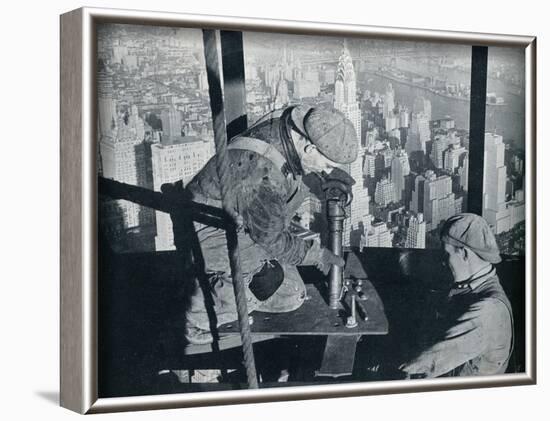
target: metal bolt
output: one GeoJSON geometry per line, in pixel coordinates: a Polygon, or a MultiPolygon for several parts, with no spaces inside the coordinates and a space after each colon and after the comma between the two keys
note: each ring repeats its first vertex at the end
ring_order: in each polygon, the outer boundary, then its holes
{"type": "Polygon", "coordinates": [[[346,325],[347,328],[353,328],[357,326],[358,324],[356,316],[356,304],[355,297],[356,296],[352,295],[351,306],[351,315],[347,318],[346,325]]]}

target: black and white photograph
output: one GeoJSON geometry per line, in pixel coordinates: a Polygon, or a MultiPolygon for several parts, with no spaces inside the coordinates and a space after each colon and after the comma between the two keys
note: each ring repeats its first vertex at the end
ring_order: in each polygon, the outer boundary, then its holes
{"type": "Polygon", "coordinates": [[[2,26],[2,113],[4,120],[2,175],[2,347],[2,420],[68,421],[92,414],[112,420],[336,421],[346,418],[436,421],[519,421],[546,417],[550,387],[547,290],[550,196],[544,192],[550,175],[547,115],[550,28],[542,1],[417,0],[316,2],[237,0],[178,1],[170,0],[61,0],[54,2],[23,0],[5,3],[2,26]]]}
{"type": "Polygon", "coordinates": [[[98,265],[98,394],[100,398],[445,378],[512,375],[526,372],[526,224],[526,93],[525,48],[361,37],[308,35],[113,23],[98,23],[95,56],[98,265]]]}

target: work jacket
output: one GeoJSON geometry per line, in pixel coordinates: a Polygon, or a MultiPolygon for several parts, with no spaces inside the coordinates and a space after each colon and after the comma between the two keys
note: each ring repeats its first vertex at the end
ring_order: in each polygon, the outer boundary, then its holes
{"type": "MultiPolygon", "coordinates": [[[[290,228],[292,218],[310,191],[303,182],[300,174],[294,174],[286,158],[282,138],[280,112],[273,112],[242,134],[230,140],[227,152],[228,173],[222,181],[228,190],[226,197],[229,207],[242,218],[243,228],[238,235],[241,269],[246,289],[248,311],[287,312],[299,308],[306,298],[306,288],[295,266],[313,264],[320,259],[321,249],[319,243],[305,240],[293,234],[290,228]],[[250,282],[257,273],[263,270],[272,271],[272,260],[277,260],[283,271],[283,282],[269,298],[261,301],[249,289],[250,282]]],[[[185,337],[192,344],[205,344],[213,341],[212,328],[238,319],[230,271],[227,246],[224,230],[204,225],[194,224],[201,249],[205,270],[208,274],[209,284],[205,289],[196,278],[196,285],[190,296],[186,314],[185,337]],[[208,291],[208,299],[203,295],[208,291]]],[[[185,187],[191,201],[222,208],[220,185],[216,167],[216,157],[213,157],[185,187]]]]}
{"type": "MultiPolygon", "coordinates": [[[[294,235],[290,229],[290,221],[309,193],[309,189],[303,183],[300,175],[294,175],[291,171],[283,152],[280,111],[275,111],[261,120],[241,135],[231,139],[226,159],[229,163],[229,172],[223,182],[228,190],[227,199],[230,208],[243,218],[244,230],[256,244],[261,246],[272,258],[284,263],[294,265],[302,263],[312,244],[294,235]]],[[[190,182],[186,188],[194,201],[214,206],[221,207],[220,181],[216,169],[216,157],[213,157],[205,166],[190,182]]]]}
{"type": "Polygon", "coordinates": [[[476,376],[501,374],[506,371],[513,346],[513,319],[511,305],[501,286],[495,269],[493,267],[489,272],[468,282],[462,282],[451,289],[444,312],[435,329],[434,343],[422,351],[416,358],[400,368],[412,377],[465,376],[476,376]]]}

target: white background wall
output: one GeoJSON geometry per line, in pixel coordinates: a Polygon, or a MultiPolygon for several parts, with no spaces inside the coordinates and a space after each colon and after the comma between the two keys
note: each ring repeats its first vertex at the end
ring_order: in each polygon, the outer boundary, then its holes
{"type": "MultiPolygon", "coordinates": [[[[539,49],[539,126],[538,157],[550,155],[543,118],[548,91],[546,80],[549,49],[546,44],[549,34],[545,2],[529,0],[514,2],[456,0],[452,2],[411,0],[356,2],[349,0],[305,3],[294,0],[260,1],[229,0],[179,1],[110,0],[40,2],[12,0],[2,4],[0,64],[0,98],[2,133],[0,153],[1,235],[0,344],[0,412],[2,419],[64,420],[77,416],[57,406],[58,393],[59,219],[58,195],[59,161],[59,14],[84,5],[102,7],[152,9],[165,11],[373,25],[536,35],[539,49]]],[[[539,384],[535,386],[292,402],[107,415],[107,419],[263,419],[270,420],[304,418],[319,420],[350,418],[378,420],[409,419],[465,420],[492,419],[498,420],[547,419],[543,414],[549,408],[548,333],[549,312],[542,298],[548,291],[543,279],[549,268],[542,256],[548,249],[545,237],[548,233],[548,195],[543,195],[544,182],[548,180],[548,164],[539,159],[539,294],[538,298],[539,318],[539,384]]]]}

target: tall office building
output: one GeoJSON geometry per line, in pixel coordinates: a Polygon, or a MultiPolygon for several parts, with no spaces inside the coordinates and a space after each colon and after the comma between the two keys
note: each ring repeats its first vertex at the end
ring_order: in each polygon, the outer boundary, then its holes
{"type": "Polygon", "coordinates": [[[466,148],[457,143],[454,143],[447,148],[444,152],[444,167],[447,172],[454,173],[463,163],[464,159],[467,154],[466,148]]]}
{"type": "Polygon", "coordinates": [[[400,104],[399,111],[399,128],[408,128],[410,123],[410,116],[409,109],[405,106],[401,106],[400,104]]]}
{"type": "Polygon", "coordinates": [[[387,118],[394,115],[395,103],[395,93],[391,83],[389,83],[386,90],[385,95],[383,113],[383,118],[387,118]]]}
{"type": "Polygon", "coordinates": [[[344,233],[344,245],[350,245],[350,234],[352,230],[357,230],[359,226],[364,220],[369,213],[369,202],[368,189],[364,186],[363,173],[363,159],[365,151],[361,144],[361,112],[356,95],[356,77],[352,59],[346,44],[344,43],[343,50],[338,62],[335,86],[334,107],[345,115],[352,123],[356,131],[357,137],[359,144],[359,151],[357,159],[349,165],[348,171],[351,176],[356,182],[352,188],[353,200],[349,209],[350,217],[345,220],[344,233]]]}
{"type": "Polygon", "coordinates": [[[384,168],[390,168],[394,155],[394,151],[388,148],[386,148],[379,152],[379,154],[383,159],[384,164],[384,168]]]}
{"type": "Polygon", "coordinates": [[[393,130],[399,127],[400,120],[399,118],[399,114],[395,114],[395,93],[391,83],[389,83],[386,90],[385,95],[383,106],[383,115],[385,131],[389,133],[393,130]]]}
{"type": "Polygon", "coordinates": [[[375,166],[376,156],[372,154],[368,153],[366,153],[364,157],[363,172],[364,176],[367,177],[375,177],[375,171],[376,167],[375,166]]]}
{"type": "Polygon", "coordinates": [[[117,116],[117,107],[113,89],[112,76],[103,70],[98,73],[98,115],[99,137],[100,139],[105,136],[113,136],[115,131],[118,117],[117,116]]]}
{"type": "Polygon", "coordinates": [[[381,247],[392,248],[392,235],[387,225],[384,221],[372,222],[373,217],[369,215],[366,219],[367,224],[365,230],[365,236],[364,243],[365,247],[381,247]]]}
{"type": "Polygon", "coordinates": [[[460,178],[460,183],[459,181],[460,186],[464,191],[468,191],[468,183],[469,177],[468,173],[469,169],[469,157],[468,153],[466,153],[463,158],[462,164],[458,169],[457,173],[459,174],[460,178]]]}
{"type": "Polygon", "coordinates": [[[485,133],[485,140],[484,163],[484,195],[483,206],[484,210],[489,210],[498,211],[499,205],[505,202],[506,176],[506,168],[504,160],[505,150],[505,146],[502,140],[502,136],[491,133],[485,133]]]}
{"type": "Polygon", "coordinates": [[[352,59],[345,43],[343,50],[338,62],[335,88],[334,107],[343,113],[353,124],[359,139],[361,138],[361,113],[357,99],[356,92],[356,77],[352,59]]]}
{"type": "Polygon", "coordinates": [[[365,134],[365,148],[369,153],[373,153],[378,135],[378,131],[376,128],[372,128],[374,129],[367,130],[365,134]]]}
{"type": "Polygon", "coordinates": [[[162,110],[161,117],[163,137],[173,138],[176,137],[181,136],[182,126],[182,116],[180,111],[173,106],[168,109],[162,110]]]}
{"type": "Polygon", "coordinates": [[[426,144],[430,139],[429,117],[423,113],[413,113],[412,118],[411,125],[405,146],[405,150],[409,155],[415,152],[426,152],[426,144]]]}
{"type": "Polygon", "coordinates": [[[445,175],[438,177],[433,171],[429,170],[423,175],[416,176],[414,189],[410,206],[410,210],[416,213],[423,213],[426,224],[427,232],[436,229],[441,222],[460,212],[462,207],[462,198],[457,199],[452,191],[452,177],[445,175]]]}
{"type": "Polygon", "coordinates": [[[432,117],[432,109],[430,100],[426,98],[422,97],[417,97],[414,102],[413,107],[413,114],[416,113],[422,113],[427,117],[428,121],[431,121],[432,117]]]}
{"type": "Polygon", "coordinates": [[[437,136],[435,140],[432,143],[432,147],[430,155],[430,158],[435,168],[442,169],[443,167],[444,161],[443,157],[444,153],[448,146],[447,139],[445,136],[437,136]]]}
{"type": "Polygon", "coordinates": [[[393,183],[394,189],[394,197],[396,202],[400,202],[404,198],[403,196],[405,188],[405,177],[410,174],[410,166],[408,156],[406,152],[400,149],[397,149],[391,162],[391,179],[393,183]]]}
{"type": "Polygon", "coordinates": [[[391,203],[395,201],[395,192],[394,183],[387,178],[383,177],[378,183],[377,181],[374,198],[376,204],[380,206],[385,207],[391,203]]]}
{"type": "Polygon", "coordinates": [[[399,116],[397,115],[391,114],[384,118],[385,128],[385,130],[388,134],[399,127],[399,116]]]}
{"type": "MultiPolygon", "coordinates": [[[[129,113],[119,116],[111,135],[105,135],[100,138],[100,148],[103,176],[124,183],[145,187],[149,187],[147,180],[147,146],[144,142],[145,130],[144,121],[139,117],[137,107],[132,105],[129,113]]],[[[133,228],[152,222],[152,214],[150,210],[128,201],[118,200],[117,205],[122,213],[124,229],[133,228]]]]}
{"type": "Polygon", "coordinates": [[[506,184],[507,178],[504,158],[505,152],[505,146],[503,142],[502,136],[492,133],[485,133],[484,169],[483,173],[484,179],[483,194],[483,216],[493,228],[496,234],[508,231],[518,223],[525,219],[525,203],[516,199],[508,202],[506,200],[506,184]]]}
{"type": "MultiPolygon", "coordinates": [[[[189,136],[163,136],[162,141],[151,146],[152,152],[153,187],[155,191],[160,191],[161,186],[166,183],[171,183],[182,180],[185,185],[200,170],[213,155],[214,152],[212,142],[189,136]]],[[[171,250],[175,248],[173,234],[173,228],[171,219],[169,214],[157,211],[155,213],[157,234],[155,238],[155,247],[157,251],[166,250],[171,250]]]]}
{"type": "Polygon", "coordinates": [[[406,222],[406,231],[405,248],[412,248],[425,249],[426,224],[421,213],[416,214],[418,215],[410,214],[406,222]]]}

